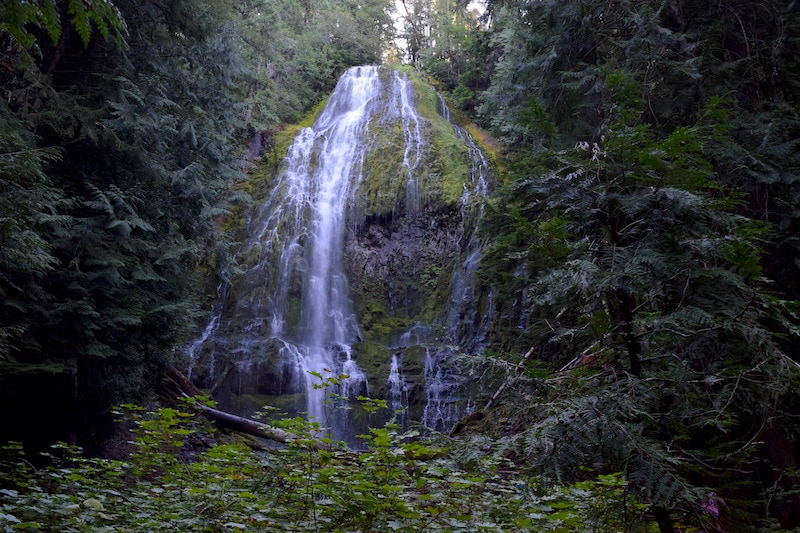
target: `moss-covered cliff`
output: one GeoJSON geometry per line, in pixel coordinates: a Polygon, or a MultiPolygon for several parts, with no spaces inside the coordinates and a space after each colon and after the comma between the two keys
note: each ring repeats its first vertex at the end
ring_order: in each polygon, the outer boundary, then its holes
{"type": "MultiPolygon", "coordinates": [[[[460,131],[442,113],[443,102],[432,86],[415,76],[383,68],[378,71],[382,92],[368,103],[373,108],[351,176],[344,241],[343,270],[347,278],[359,334],[352,347],[355,360],[366,375],[370,396],[385,399],[392,353],[402,362],[412,418],[420,418],[425,401],[424,371],[426,350],[401,338],[416,324],[427,325],[426,331],[447,332],[443,321],[451,298],[453,272],[460,269],[470,249],[470,238],[477,211],[463,205],[475,187],[475,157],[460,131]]],[[[244,413],[272,398],[303,393],[293,369],[282,358],[287,348],[274,337],[269,317],[280,305],[283,333],[294,338],[302,328],[301,302],[307,258],[305,236],[301,231],[292,243],[293,255],[287,259],[285,240],[303,209],[292,211],[281,203],[288,162],[277,163],[287,151],[291,134],[307,131],[300,127],[287,127],[270,158],[253,166],[251,188],[255,202],[243,225],[245,244],[237,256],[242,274],[236,277],[218,305],[218,322],[205,340],[196,346],[194,376],[201,385],[212,389],[222,405],[244,413]],[[289,260],[298,263],[290,276],[281,278],[282,264],[289,260]],[[280,291],[271,291],[269,285],[284,284],[280,291]]],[[[302,410],[299,400],[289,410],[302,410]]],[[[443,335],[437,341],[455,342],[443,335]]],[[[431,342],[438,336],[429,333],[431,342]]]]}

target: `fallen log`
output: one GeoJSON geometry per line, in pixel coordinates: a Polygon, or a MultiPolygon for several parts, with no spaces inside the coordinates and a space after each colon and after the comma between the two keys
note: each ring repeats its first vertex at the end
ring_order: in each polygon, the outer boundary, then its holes
{"type": "MultiPolygon", "coordinates": [[[[287,431],[270,426],[264,423],[210,407],[194,399],[191,403],[193,407],[219,427],[284,444],[304,441],[304,444],[312,449],[330,449],[332,446],[317,439],[306,439],[287,431]]],[[[177,398],[193,398],[203,394],[186,376],[176,369],[172,369],[169,374],[170,382],[165,388],[173,397],[169,399],[174,404],[177,398]]]]}
{"type": "MultiPolygon", "coordinates": [[[[301,442],[302,438],[290,432],[250,419],[203,405],[195,401],[195,405],[205,417],[214,422],[219,426],[235,431],[281,443],[301,442]]],[[[313,449],[330,449],[331,446],[314,439],[305,439],[305,444],[313,449]]]]}

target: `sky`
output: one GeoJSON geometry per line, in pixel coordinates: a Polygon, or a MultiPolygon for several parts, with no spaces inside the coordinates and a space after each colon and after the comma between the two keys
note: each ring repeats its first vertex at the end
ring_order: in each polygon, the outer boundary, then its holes
{"type": "MultiPolygon", "coordinates": [[[[395,11],[393,14],[394,26],[398,35],[402,35],[403,30],[404,28],[403,17],[406,13],[406,8],[403,3],[403,0],[395,0],[395,11]]],[[[467,7],[471,11],[476,11],[481,15],[485,10],[485,0],[471,0],[467,7]]],[[[401,37],[397,37],[395,40],[395,46],[405,54],[406,46],[406,41],[401,37]]],[[[415,0],[407,0],[408,8],[411,9],[415,0]]],[[[428,0],[432,2],[434,0],[428,0]]]]}

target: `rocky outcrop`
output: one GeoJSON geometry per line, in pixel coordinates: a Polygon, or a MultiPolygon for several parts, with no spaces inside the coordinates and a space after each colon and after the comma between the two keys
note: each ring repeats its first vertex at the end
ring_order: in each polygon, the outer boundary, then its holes
{"type": "MultiPolygon", "coordinates": [[[[465,260],[476,251],[471,234],[478,211],[465,205],[485,192],[485,183],[476,181],[475,146],[441,114],[442,100],[431,86],[387,69],[377,69],[382,92],[368,101],[370,115],[358,140],[363,144],[353,165],[341,264],[349,289],[355,324],[348,340],[334,342],[324,347],[337,365],[337,349],[356,362],[366,378],[364,392],[375,398],[387,398],[392,355],[399,361],[404,382],[403,395],[411,418],[422,419],[433,402],[441,402],[453,380],[433,392],[426,380],[449,373],[436,367],[445,355],[434,346],[457,342],[458,324],[449,325],[447,315],[466,316],[461,309],[452,310],[453,301],[466,298],[452,293],[458,284],[464,285],[465,260]]],[[[253,188],[264,191],[263,205],[249,215],[249,236],[237,256],[243,273],[232,281],[204,335],[191,346],[192,380],[212,391],[222,408],[248,415],[261,403],[280,405],[292,414],[303,411],[302,339],[307,277],[312,259],[309,244],[313,227],[305,218],[313,213],[305,193],[291,192],[305,186],[302,181],[287,181],[287,169],[296,163],[289,161],[265,184],[253,188]]],[[[332,102],[312,135],[324,144],[329,125],[350,108],[341,96],[332,102]]],[[[305,157],[307,172],[315,172],[317,145],[309,145],[308,151],[294,157],[305,157]]]]}
{"type": "Polygon", "coordinates": [[[373,220],[368,222],[348,239],[346,245],[346,268],[363,337],[362,341],[354,346],[357,361],[367,374],[370,384],[370,392],[374,397],[387,398],[389,394],[387,389],[392,355],[399,357],[406,386],[406,399],[412,418],[419,419],[425,399],[424,349],[413,345],[403,336],[417,324],[432,324],[441,317],[448,300],[451,272],[460,255],[461,228],[457,212],[426,212],[389,220],[373,220]]]}
{"type": "Polygon", "coordinates": [[[405,216],[394,220],[369,222],[346,243],[347,271],[362,329],[367,340],[385,343],[393,343],[416,322],[432,322],[442,313],[446,300],[453,263],[458,260],[461,234],[457,213],[450,212],[438,213],[425,212],[414,216],[405,216]]]}

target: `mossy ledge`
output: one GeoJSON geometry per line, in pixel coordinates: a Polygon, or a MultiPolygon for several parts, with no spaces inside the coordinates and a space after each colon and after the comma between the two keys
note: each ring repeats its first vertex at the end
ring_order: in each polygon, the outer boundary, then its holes
{"type": "MultiPolygon", "coordinates": [[[[424,347],[401,346],[400,336],[419,323],[433,328],[444,317],[449,300],[453,270],[462,263],[475,209],[463,209],[464,192],[474,186],[471,181],[469,149],[452,124],[442,114],[443,100],[431,85],[414,73],[403,73],[413,88],[412,102],[418,114],[412,124],[418,128],[420,144],[416,151],[413,178],[417,199],[410,198],[408,169],[404,163],[409,124],[396,112],[395,94],[387,90],[370,104],[381,107],[367,126],[365,151],[354,172],[347,216],[344,265],[362,338],[353,347],[355,359],[367,375],[371,396],[384,399],[392,355],[397,355],[410,389],[408,398],[412,416],[424,406],[424,347]]],[[[280,258],[275,256],[276,240],[280,240],[289,221],[280,222],[260,237],[252,226],[267,199],[279,197],[280,177],[290,145],[303,128],[312,126],[326,104],[322,101],[301,124],[285,126],[273,136],[269,153],[250,167],[249,191],[254,200],[250,211],[241,216],[242,242],[246,243],[236,257],[242,275],[234,276],[221,305],[225,319],[212,342],[202,349],[210,363],[208,368],[195,370],[198,382],[214,388],[219,399],[232,408],[250,410],[262,399],[285,410],[301,409],[301,385],[286,382],[288,371],[275,362],[282,349],[280,343],[258,341],[270,338],[269,317],[271,302],[262,295],[265,284],[277,283],[280,258]],[[244,349],[237,340],[244,333],[255,340],[244,349]],[[250,363],[237,362],[238,353],[246,349],[250,363]],[[223,377],[217,373],[223,367],[229,370],[223,377]],[[274,399],[286,395],[288,400],[274,399]]],[[[302,274],[285,279],[284,335],[299,336],[301,316],[302,274]]],[[[379,77],[386,88],[398,72],[383,67],[379,77]]],[[[302,263],[305,255],[300,251],[295,259],[302,263]]],[[[299,249],[306,245],[302,238],[295,243],[299,249]]],[[[301,263],[295,272],[306,271],[301,263]]]]}
{"type": "MultiPolygon", "coordinates": [[[[399,357],[409,390],[408,397],[412,418],[424,406],[423,348],[402,346],[401,335],[419,323],[433,326],[445,315],[453,270],[462,259],[465,236],[476,221],[467,219],[461,204],[465,189],[472,188],[469,149],[442,112],[443,100],[432,85],[413,71],[403,69],[400,75],[407,75],[414,90],[414,104],[419,117],[419,127],[423,145],[415,175],[419,195],[418,206],[408,205],[403,156],[405,137],[400,120],[377,119],[370,124],[370,145],[364,158],[361,177],[349,217],[351,230],[346,241],[346,269],[364,342],[354,347],[357,360],[369,377],[371,393],[385,395],[392,353],[399,357]]],[[[387,68],[383,76],[396,75],[387,68]]]]}

